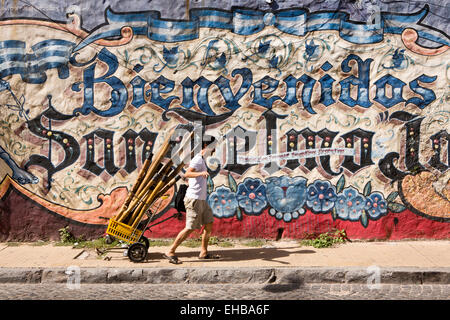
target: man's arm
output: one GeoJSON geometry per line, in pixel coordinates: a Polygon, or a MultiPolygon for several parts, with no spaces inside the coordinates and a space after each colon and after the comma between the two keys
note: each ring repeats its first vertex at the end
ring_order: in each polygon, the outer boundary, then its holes
{"type": "Polygon", "coordinates": [[[205,171],[197,172],[194,168],[190,167],[189,167],[184,175],[185,178],[191,178],[202,177],[207,178],[209,174],[207,173],[209,172],[205,171]]]}

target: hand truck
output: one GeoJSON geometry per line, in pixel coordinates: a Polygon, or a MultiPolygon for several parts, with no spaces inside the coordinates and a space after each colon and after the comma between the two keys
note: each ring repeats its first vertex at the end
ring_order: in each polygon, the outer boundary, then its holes
{"type": "MultiPolygon", "coordinates": [[[[111,243],[114,239],[118,239],[128,243],[128,247],[117,247],[101,249],[96,249],[98,255],[102,255],[109,251],[126,249],[128,258],[133,262],[143,262],[146,258],[150,244],[148,238],[144,237],[144,232],[154,226],[175,217],[180,218],[181,214],[180,211],[163,220],[150,226],[149,225],[153,220],[155,213],[158,212],[158,208],[153,212],[149,209],[146,213],[148,219],[143,223],[142,219],[137,225],[135,229],[128,225],[117,221],[112,217],[109,222],[106,232],[106,242],[111,243]]],[[[159,201],[168,198],[168,196],[159,197],[159,201]]],[[[161,206],[162,201],[160,203],[161,206]]]]}

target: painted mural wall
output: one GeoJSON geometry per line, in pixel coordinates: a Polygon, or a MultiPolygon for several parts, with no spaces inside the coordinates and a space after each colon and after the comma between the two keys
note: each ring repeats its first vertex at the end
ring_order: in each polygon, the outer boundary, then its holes
{"type": "MultiPolygon", "coordinates": [[[[337,228],[346,230],[349,237],[361,239],[450,238],[450,172],[449,168],[450,90],[448,8],[434,3],[363,1],[254,1],[141,1],[125,6],[123,2],[101,4],[31,1],[28,6],[4,0],[0,28],[0,240],[58,239],[58,229],[68,225],[76,236],[99,237],[105,232],[109,218],[117,213],[136,179],[145,159],[158,149],[171,128],[195,124],[219,141],[215,154],[208,158],[208,201],[215,215],[213,234],[224,237],[299,238],[337,228]]],[[[183,217],[159,224],[146,233],[150,237],[173,237],[185,226],[183,217]]],[[[162,221],[174,213],[173,200],[178,189],[176,185],[168,192],[168,198],[157,201],[151,209],[157,212],[155,222],[162,221]]]]}

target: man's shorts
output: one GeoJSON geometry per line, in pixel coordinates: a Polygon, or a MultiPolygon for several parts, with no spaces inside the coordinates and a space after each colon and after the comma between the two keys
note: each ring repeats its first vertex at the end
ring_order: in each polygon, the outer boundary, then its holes
{"type": "Polygon", "coordinates": [[[186,229],[200,229],[204,225],[214,222],[213,214],[212,210],[206,200],[202,200],[189,198],[185,198],[184,202],[186,210],[186,229]]]}

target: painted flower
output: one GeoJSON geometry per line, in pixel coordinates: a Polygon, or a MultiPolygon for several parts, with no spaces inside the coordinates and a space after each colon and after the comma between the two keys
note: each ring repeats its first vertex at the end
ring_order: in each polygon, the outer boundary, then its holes
{"type": "Polygon", "coordinates": [[[268,50],[270,47],[270,45],[271,41],[269,40],[270,41],[261,42],[259,43],[258,50],[258,54],[264,55],[268,50]]]}
{"type": "Polygon", "coordinates": [[[208,203],[213,211],[213,215],[219,218],[227,218],[231,217],[235,214],[238,204],[235,193],[231,191],[228,187],[220,186],[213,192],[208,196],[208,203]]]}
{"type": "Polygon", "coordinates": [[[163,50],[163,58],[169,66],[170,65],[176,65],[178,61],[178,46],[176,46],[170,49],[167,49],[164,45],[163,50]]]}
{"type": "Polygon", "coordinates": [[[306,196],[307,200],[306,202],[307,206],[311,208],[313,212],[318,213],[324,213],[332,209],[334,205],[334,201],[336,200],[336,192],[335,187],[331,185],[329,181],[316,180],[315,182],[309,185],[307,191],[306,196]]]}
{"type": "Polygon", "coordinates": [[[2,79],[0,79],[0,92],[5,90],[9,90],[10,88],[10,84],[6,81],[2,79]]]}
{"type": "Polygon", "coordinates": [[[371,219],[375,220],[386,214],[387,212],[388,207],[387,206],[387,202],[384,198],[382,194],[378,192],[375,192],[366,197],[365,208],[371,219]]]}
{"type": "Polygon", "coordinates": [[[392,57],[392,68],[397,68],[397,69],[402,67],[404,61],[406,61],[404,53],[405,49],[396,49],[392,57]]]}
{"type": "Polygon", "coordinates": [[[284,176],[279,177],[271,177],[266,180],[267,186],[267,199],[272,208],[282,213],[292,213],[300,210],[300,213],[304,213],[303,206],[306,199],[306,179],[302,177],[296,177],[292,178],[284,176]]]}
{"type": "Polygon", "coordinates": [[[391,58],[387,65],[384,63],[382,63],[382,67],[385,69],[391,69],[400,70],[404,69],[408,67],[408,60],[404,53],[406,49],[401,49],[397,48],[394,52],[394,53],[387,56],[391,56],[391,58]]]}
{"type": "Polygon", "coordinates": [[[239,206],[243,209],[246,214],[251,215],[257,215],[261,214],[263,209],[267,206],[266,193],[266,188],[264,184],[259,179],[247,178],[242,182],[244,183],[239,184],[237,189],[236,196],[239,206]]]}
{"type": "Polygon", "coordinates": [[[319,46],[314,43],[314,40],[310,40],[308,44],[306,41],[305,46],[306,61],[316,57],[317,56],[317,52],[316,51],[319,46]]]}
{"type": "Polygon", "coordinates": [[[222,53],[216,60],[216,61],[222,69],[223,68],[224,68],[226,64],[227,60],[225,53],[222,53]]]}
{"type": "Polygon", "coordinates": [[[272,68],[277,68],[278,66],[279,61],[279,57],[277,56],[273,56],[269,61],[269,66],[272,68]]]}
{"type": "Polygon", "coordinates": [[[359,220],[364,211],[366,204],[366,202],[362,194],[360,194],[355,188],[349,187],[344,189],[342,193],[338,195],[335,204],[335,209],[337,216],[341,219],[346,220],[355,221],[359,220]]]}

